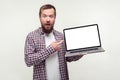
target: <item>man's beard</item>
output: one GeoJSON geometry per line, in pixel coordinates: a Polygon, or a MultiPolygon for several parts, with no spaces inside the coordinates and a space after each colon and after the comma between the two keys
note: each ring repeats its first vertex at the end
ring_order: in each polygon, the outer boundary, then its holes
{"type": "Polygon", "coordinates": [[[45,28],[42,24],[42,28],[43,32],[48,34],[52,32],[53,28],[53,25],[49,30],[45,29],[45,28]]]}

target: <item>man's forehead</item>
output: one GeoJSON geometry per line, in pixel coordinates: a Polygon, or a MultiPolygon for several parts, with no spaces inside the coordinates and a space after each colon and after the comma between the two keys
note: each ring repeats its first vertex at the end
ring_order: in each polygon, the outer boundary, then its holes
{"type": "Polygon", "coordinates": [[[54,9],[46,9],[42,10],[41,14],[48,15],[54,15],[54,9]]]}
{"type": "Polygon", "coordinates": [[[45,12],[54,12],[54,9],[52,8],[48,9],[43,9],[40,11],[45,12]]]}

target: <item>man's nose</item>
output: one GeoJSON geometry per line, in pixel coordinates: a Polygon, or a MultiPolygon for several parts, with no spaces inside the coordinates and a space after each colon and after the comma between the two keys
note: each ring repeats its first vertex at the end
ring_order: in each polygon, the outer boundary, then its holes
{"type": "Polygon", "coordinates": [[[47,17],[47,21],[50,21],[50,17],[47,17]]]}

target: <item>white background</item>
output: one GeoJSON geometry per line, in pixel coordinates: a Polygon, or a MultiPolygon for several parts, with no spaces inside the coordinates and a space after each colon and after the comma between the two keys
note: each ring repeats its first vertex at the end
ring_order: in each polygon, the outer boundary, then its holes
{"type": "Polygon", "coordinates": [[[32,31],[40,26],[38,15],[40,6],[46,3],[50,3],[56,6],[57,12],[57,17],[56,21],[55,28],[56,29],[62,32],[63,29],[66,28],[75,26],[84,25],[95,23],[99,24],[100,32],[101,33],[102,45],[106,51],[107,52],[95,54],[90,54],[83,57],[83,58],[76,62],[68,63],[68,65],[70,80],[120,80],[120,75],[119,77],[120,71],[120,41],[119,33],[120,27],[120,0],[68,0],[17,0],[0,0],[0,80],[32,80],[32,67],[29,68],[25,66],[24,59],[24,47],[25,39],[27,35],[30,31],[32,31]]]}

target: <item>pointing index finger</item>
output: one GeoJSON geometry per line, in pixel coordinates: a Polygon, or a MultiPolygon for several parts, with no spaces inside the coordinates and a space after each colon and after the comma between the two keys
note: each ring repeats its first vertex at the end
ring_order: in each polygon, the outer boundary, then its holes
{"type": "Polygon", "coordinates": [[[59,45],[63,43],[65,41],[63,40],[62,40],[58,42],[59,45]]]}

